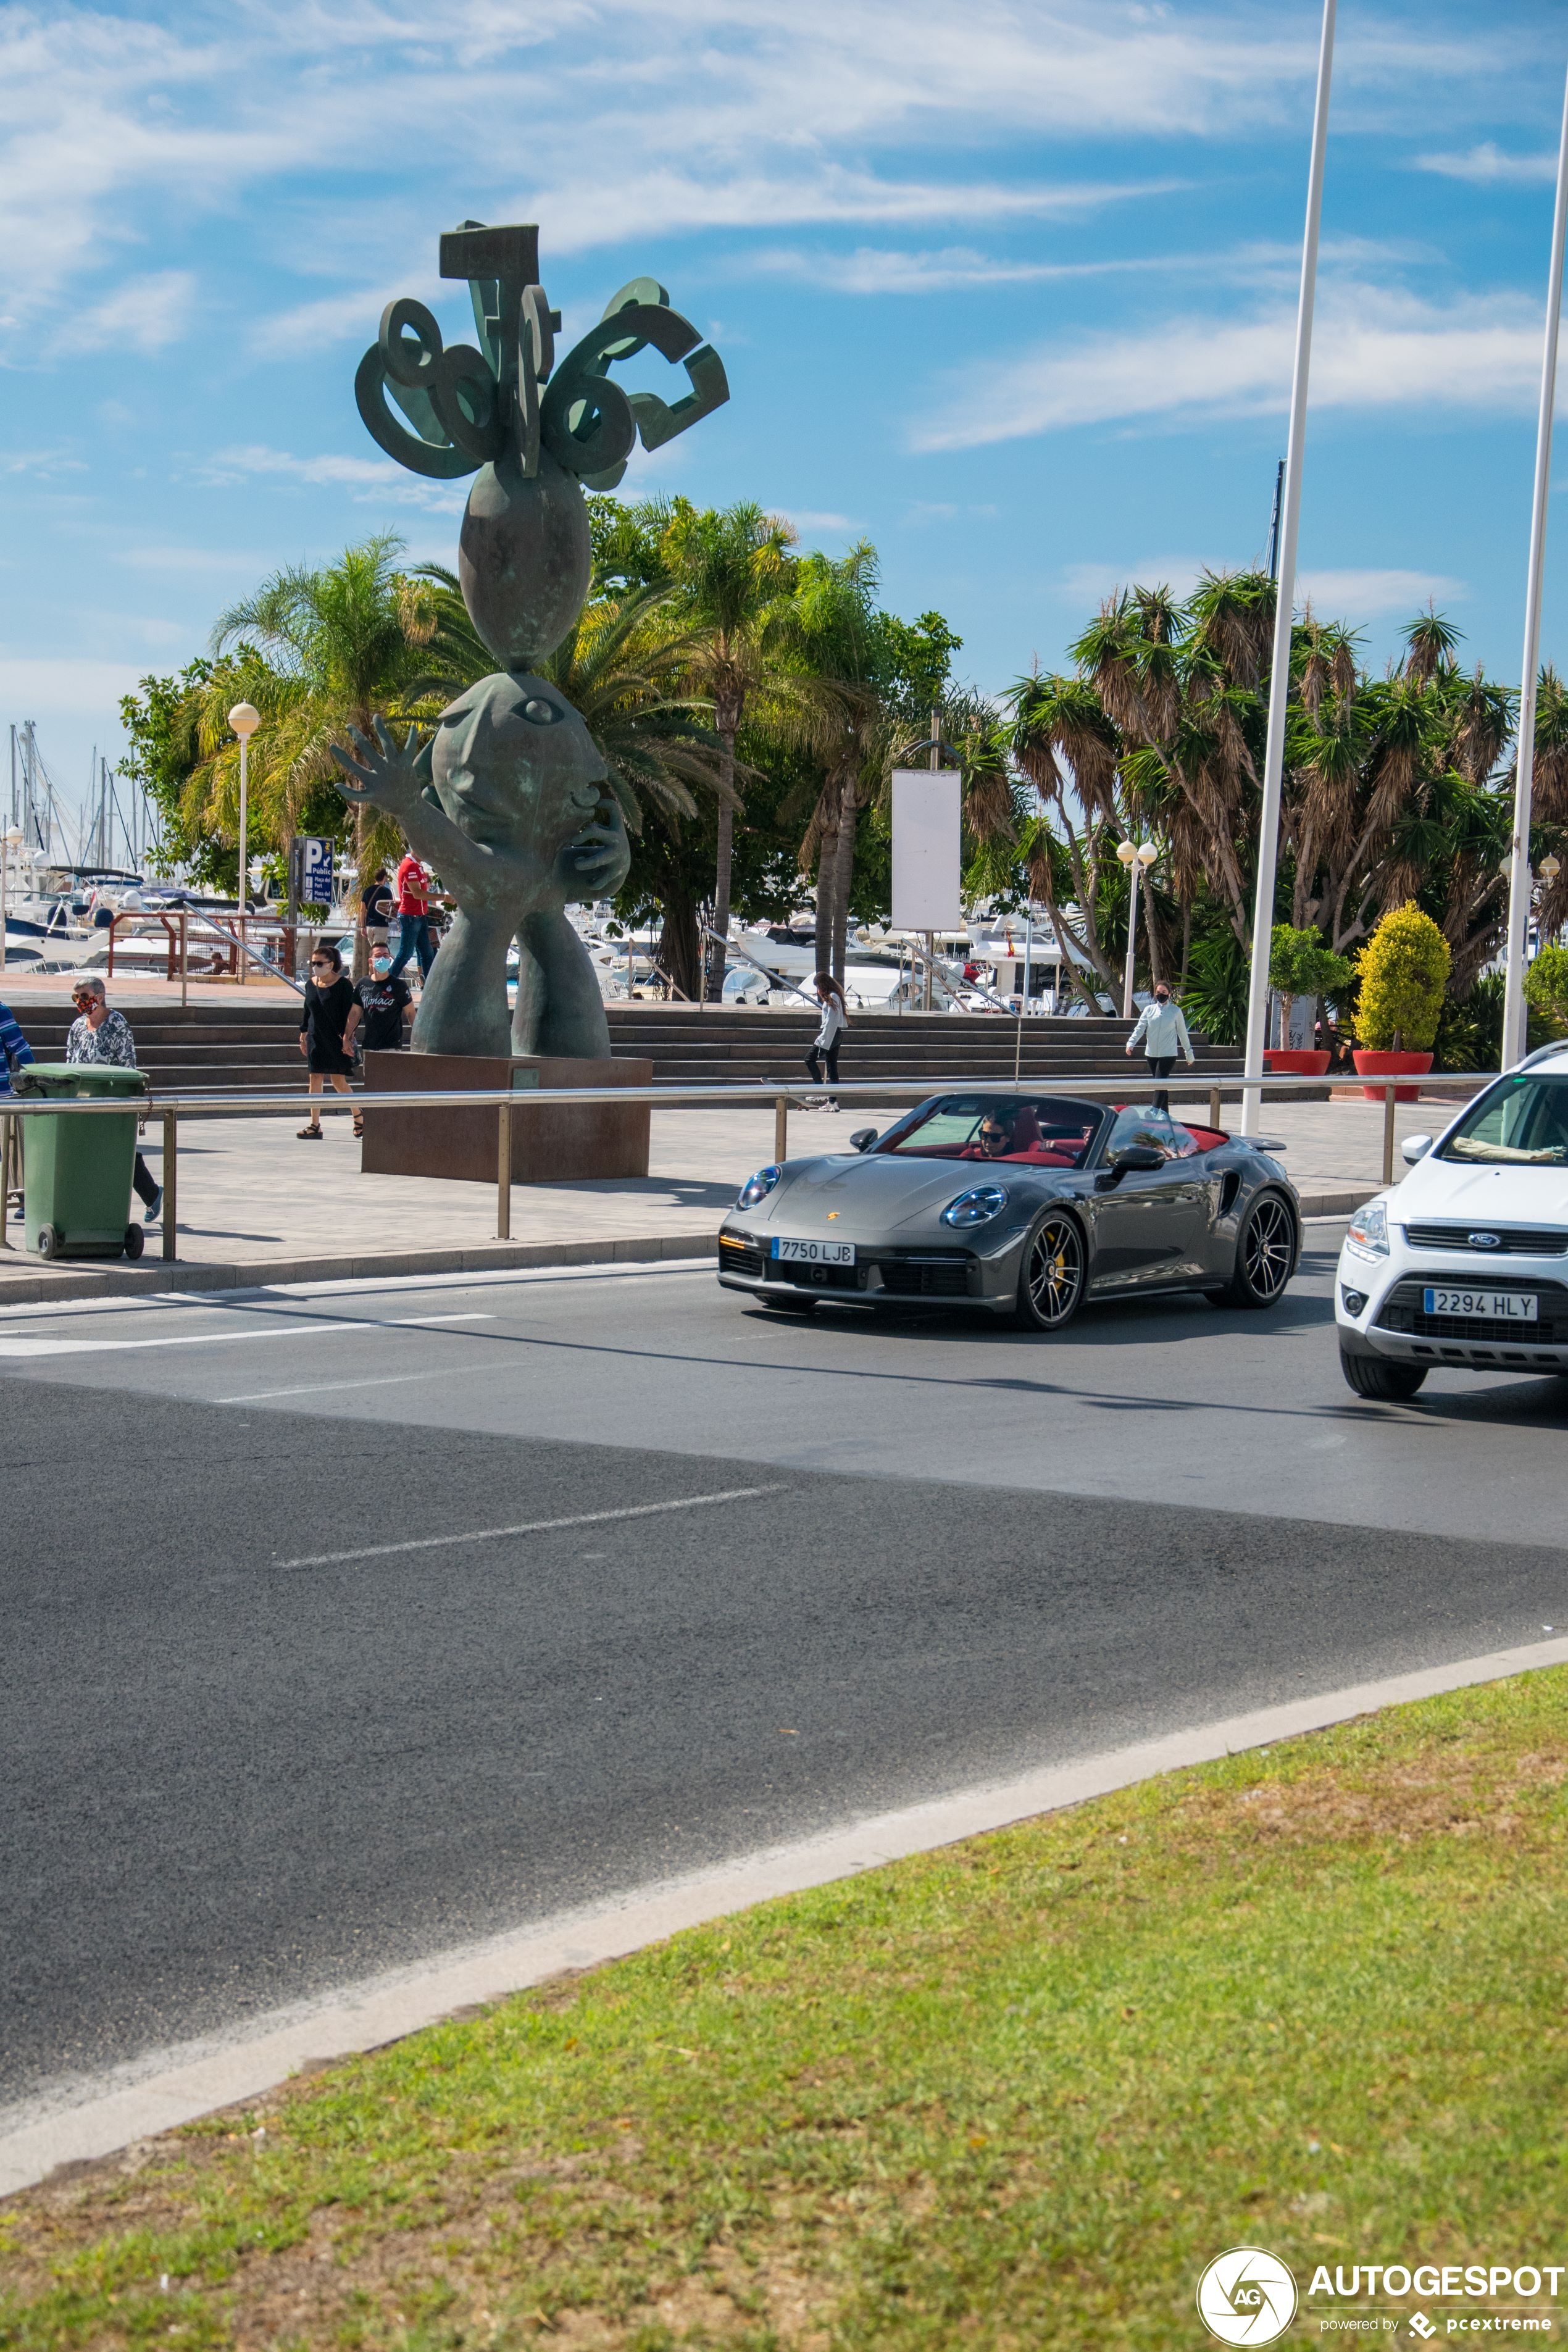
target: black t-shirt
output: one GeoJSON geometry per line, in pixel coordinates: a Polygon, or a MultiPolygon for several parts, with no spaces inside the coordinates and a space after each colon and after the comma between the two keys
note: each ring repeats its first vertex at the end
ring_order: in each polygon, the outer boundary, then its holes
{"type": "Polygon", "coordinates": [[[387,925],[395,905],[394,894],[386,882],[379,881],[367,886],[360,895],[365,925],[381,927],[387,925]]]}
{"type": "Polygon", "coordinates": [[[400,978],[379,979],[373,976],[359,982],[353,991],[362,1008],[362,1025],[357,1034],[363,1050],[395,1050],[402,1042],[404,1010],[411,1001],[410,987],[400,978]]]}
{"type": "Polygon", "coordinates": [[[309,1031],[312,1045],[331,1046],[341,1050],[343,1033],[354,999],[354,988],[347,977],[341,975],[324,991],[312,981],[306,985],[300,1022],[300,1031],[309,1031]]]}

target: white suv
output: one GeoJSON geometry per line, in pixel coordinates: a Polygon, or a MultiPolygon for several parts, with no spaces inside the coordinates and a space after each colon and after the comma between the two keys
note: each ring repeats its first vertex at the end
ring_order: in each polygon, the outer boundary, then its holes
{"type": "Polygon", "coordinates": [[[1568,1373],[1568,1044],[1535,1054],[1470,1103],[1438,1139],[1411,1135],[1401,1148],[1413,1171],[1395,1189],[1376,1195],[1350,1223],[1336,1271],[1335,1307],[1342,1371],[1357,1394],[1382,1401],[1409,1398],[1434,1368],[1568,1373]]]}

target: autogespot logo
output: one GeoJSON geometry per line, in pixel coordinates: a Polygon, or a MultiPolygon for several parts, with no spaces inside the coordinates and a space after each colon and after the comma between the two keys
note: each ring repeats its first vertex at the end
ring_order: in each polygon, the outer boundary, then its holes
{"type": "Polygon", "coordinates": [[[1279,2258],[1267,2250],[1243,2247],[1227,2250],[1208,2264],[1199,2282],[1196,2298],[1198,2313],[1212,2336],[1227,2346],[1262,2346],[1274,2342],[1289,2326],[1297,2310],[1298,2290],[1292,2273],[1279,2258]]]}

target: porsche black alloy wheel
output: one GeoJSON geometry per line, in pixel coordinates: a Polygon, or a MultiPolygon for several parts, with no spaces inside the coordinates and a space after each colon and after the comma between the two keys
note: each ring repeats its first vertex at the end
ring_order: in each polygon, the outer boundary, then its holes
{"type": "Polygon", "coordinates": [[[1066,1214],[1051,1212],[1039,1223],[1026,1244],[1020,1273],[1016,1320],[1026,1329],[1054,1332],[1062,1329],[1072,1318],[1081,1303],[1086,1286],[1085,1244],[1078,1223],[1066,1214]]]}
{"type": "Polygon", "coordinates": [[[1296,1247],[1294,1222],[1286,1202],[1276,1193],[1264,1192],[1250,1208],[1238,1236],[1235,1271],[1227,1296],[1233,1305],[1261,1309],[1274,1304],[1283,1292],[1294,1269],[1296,1247]]]}
{"type": "Polygon", "coordinates": [[[1355,1357],[1341,1349],[1341,1368],[1348,1385],[1358,1395],[1373,1401],[1395,1402],[1410,1399],[1419,1391],[1426,1376],[1426,1367],[1376,1358],[1355,1357]]]}

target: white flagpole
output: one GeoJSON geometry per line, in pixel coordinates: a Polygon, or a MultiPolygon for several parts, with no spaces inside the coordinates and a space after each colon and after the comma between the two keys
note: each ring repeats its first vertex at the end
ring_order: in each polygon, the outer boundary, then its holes
{"type": "MultiPolygon", "coordinates": [[[[1267,742],[1260,814],[1244,1075],[1262,1077],[1268,1004],[1268,968],[1271,948],[1306,418],[1337,0],[1324,0],[1310,161],[1286,463],[1267,742]]],[[[1250,1088],[1243,1096],[1241,1133],[1256,1133],[1259,1120],[1261,1095],[1250,1088]]]]}
{"type": "Polygon", "coordinates": [[[1529,856],[1532,798],[1534,735],[1540,651],[1541,616],[1565,239],[1568,224],[1568,91],[1565,88],[1548,288],[1526,604],[1519,727],[1517,740],[1515,810],[1510,856],[1501,1066],[1505,1070],[1523,1058],[1527,1036],[1523,985],[1531,881],[1529,856]]]}

